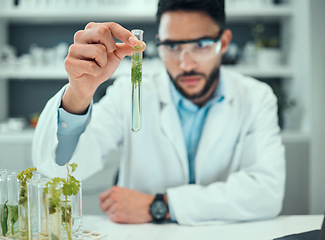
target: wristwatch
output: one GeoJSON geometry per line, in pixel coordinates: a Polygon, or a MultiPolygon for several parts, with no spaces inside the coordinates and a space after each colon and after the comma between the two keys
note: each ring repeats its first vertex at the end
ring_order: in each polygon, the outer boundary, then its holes
{"type": "Polygon", "coordinates": [[[156,195],[153,201],[150,206],[149,211],[152,217],[154,223],[162,223],[166,218],[166,216],[168,212],[168,207],[166,201],[165,203],[164,195],[162,194],[156,194],[156,195]]]}

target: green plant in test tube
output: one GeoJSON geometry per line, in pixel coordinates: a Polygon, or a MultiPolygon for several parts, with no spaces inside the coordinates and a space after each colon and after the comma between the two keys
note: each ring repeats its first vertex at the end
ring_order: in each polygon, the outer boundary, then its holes
{"type": "Polygon", "coordinates": [[[7,221],[8,217],[7,196],[7,183],[6,174],[4,170],[3,169],[0,173],[0,236],[6,236],[8,231],[7,221]]]}
{"type": "Polygon", "coordinates": [[[17,234],[19,230],[18,221],[18,205],[9,205],[8,207],[8,211],[9,213],[8,218],[10,229],[10,236],[15,237],[17,234]]]}
{"type": "Polygon", "coordinates": [[[13,238],[19,237],[18,236],[19,232],[18,211],[19,188],[19,182],[17,178],[18,172],[13,171],[9,174],[7,179],[8,181],[8,216],[9,236],[13,238]]]}
{"type": "Polygon", "coordinates": [[[139,44],[133,47],[132,48],[132,52],[131,56],[132,62],[131,71],[132,93],[132,124],[131,128],[133,132],[137,132],[140,130],[141,126],[141,93],[142,71],[142,53],[143,35],[144,31],[139,29],[135,29],[131,31],[133,35],[137,37],[139,41],[139,44]]]}
{"type": "Polygon", "coordinates": [[[48,207],[47,211],[48,215],[47,220],[49,239],[62,239],[61,226],[61,217],[62,219],[61,210],[61,200],[62,186],[61,179],[59,178],[54,178],[46,184],[46,188],[44,192],[46,195],[47,204],[44,205],[48,207]]]}
{"type": "Polygon", "coordinates": [[[7,200],[5,203],[0,205],[1,209],[1,214],[0,212],[1,218],[1,234],[6,237],[8,233],[8,211],[7,200]]]}
{"type": "Polygon", "coordinates": [[[38,236],[38,239],[41,240],[49,239],[48,228],[48,217],[47,210],[48,212],[47,201],[48,185],[47,185],[50,180],[50,179],[45,178],[41,178],[39,185],[38,183],[37,200],[39,208],[38,215],[38,228],[37,232],[38,236]]]}
{"type": "Polygon", "coordinates": [[[71,175],[77,168],[77,164],[66,164],[67,172],[67,178],[54,178],[48,182],[48,190],[44,191],[48,193],[48,212],[50,218],[56,214],[60,214],[60,217],[56,219],[56,223],[52,223],[54,227],[54,225],[58,225],[62,224],[63,229],[60,233],[56,227],[56,234],[53,230],[49,229],[49,232],[51,239],[61,239],[59,235],[63,235],[63,239],[73,240],[72,221],[72,215],[71,196],[79,194],[80,188],[80,182],[75,177],[71,175]],[[55,188],[55,186],[61,185],[61,188],[55,188]],[[61,192],[64,198],[61,200],[61,192]]]}
{"type": "Polygon", "coordinates": [[[25,240],[29,240],[29,232],[28,211],[27,190],[27,182],[33,177],[33,173],[37,170],[34,166],[34,168],[29,168],[18,173],[17,178],[19,180],[20,188],[19,192],[18,209],[19,229],[19,239],[25,240]]]}

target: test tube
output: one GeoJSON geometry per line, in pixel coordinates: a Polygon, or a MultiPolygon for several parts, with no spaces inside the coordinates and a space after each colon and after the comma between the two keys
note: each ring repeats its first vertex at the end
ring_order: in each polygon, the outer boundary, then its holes
{"type": "Polygon", "coordinates": [[[34,173],[33,177],[27,183],[27,189],[28,209],[28,226],[29,232],[28,230],[29,236],[29,240],[36,239],[38,239],[38,214],[39,208],[37,198],[38,190],[38,186],[40,183],[40,174],[38,174],[38,175],[34,173]]]}
{"type": "Polygon", "coordinates": [[[144,31],[139,29],[135,29],[131,31],[134,36],[137,37],[140,42],[137,46],[132,47],[132,53],[131,57],[132,61],[131,73],[132,91],[132,124],[131,128],[133,132],[137,132],[140,130],[141,126],[141,109],[142,105],[141,103],[142,99],[141,94],[142,69],[142,55],[143,35],[144,31]]]}
{"type": "Polygon", "coordinates": [[[39,183],[38,186],[37,200],[38,204],[38,232],[38,239],[41,240],[48,240],[49,238],[48,231],[47,210],[48,212],[46,190],[47,186],[46,184],[52,179],[48,178],[42,178],[39,183]]]}
{"type": "Polygon", "coordinates": [[[2,236],[6,237],[8,234],[8,227],[7,223],[8,219],[8,192],[7,175],[4,173],[3,172],[0,176],[0,218],[1,222],[0,231],[0,236],[2,236]]]}
{"type": "Polygon", "coordinates": [[[19,231],[18,210],[19,188],[19,180],[17,179],[18,171],[12,171],[8,176],[7,181],[8,179],[8,226],[9,236],[14,239],[18,239],[19,235],[19,231]]]}

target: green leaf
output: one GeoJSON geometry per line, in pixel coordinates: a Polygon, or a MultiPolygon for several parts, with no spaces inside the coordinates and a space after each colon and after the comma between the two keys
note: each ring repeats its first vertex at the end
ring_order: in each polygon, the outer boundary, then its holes
{"type": "Polygon", "coordinates": [[[9,201],[6,201],[1,207],[1,225],[3,237],[4,235],[5,237],[8,231],[8,227],[7,223],[8,219],[8,209],[7,202],[9,201]]]}
{"type": "Polygon", "coordinates": [[[142,61],[141,54],[133,53],[131,57],[132,61],[131,74],[131,82],[137,86],[137,84],[140,84],[142,80],[142,61]]]}
{"type": "Polygon", "coordinates": [[[32,178],[34,172],[37,170],[36,167],[32,167],[34,168],[28,168],[18,173],[17,178],[19,180],[20,184],[19,204],[23,205],[26,201],[27,203],[27,194],[26,196],[27,188],[27,181],[32,178]]]}
{"type": "Polygon", "coordinates": [[[54,177],[56,178],[52,178],[51,181],[52,184],[58,184],[65,181],[65,179],[64,178],[54,177]]]}
{"type": "Polygon", "coordinates": [[[13,224],[16,222],[17,222],[18,218],[18,205],[13,205],[15,206],[9,206],[9,210],[11,217],[11,219],[10,219],[13,224]]]}
{"type": "Polygon", "coordinates": [[[65,179],[56,177],[57,178],[54,178],[50,181],[46,183],[47,187],[44,191],[45,193],[46,191],[49,197],[48,201],[48,205],[49,213],[52,214],[53,214],[59,210],[61,205],[61,188],[57,187],[62,183],[64,184],[66,181],[65,179]]]}
{"type": "Polygon", "coordinates": [[[68,164],[71,166],[72,170],[73,173],[76,169],[77,167],[77,164],[75,163],[71,163],[73,164],[68,164]]]}
{"type": "Polygon", "coordinates": [[[59,240],[59,239],[55,234],[51,233],[51,239],[55,240],[59,240]]]}
{"type": "Polygon", "coordinates": [[[9,213],[9,215],[7,215],[11,218],[9,219],[11,222],[11,234],[12,236],[15,235],[14,226],[15,222],[16,223],[18,219],[18,205],[8,205],[9,213]]]}

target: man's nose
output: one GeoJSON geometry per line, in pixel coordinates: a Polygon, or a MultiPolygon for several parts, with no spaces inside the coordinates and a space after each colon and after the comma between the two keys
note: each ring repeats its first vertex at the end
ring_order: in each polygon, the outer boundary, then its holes
{"type": "Polygon", "coordinates": [[[184,71],[189,72],[194,69],[196,68],[197,64],[196,60],[194,59],[193,58],[190,52],[191,51],[185,50],[181,52],[180,57],[180,66],[184,71]]]}

